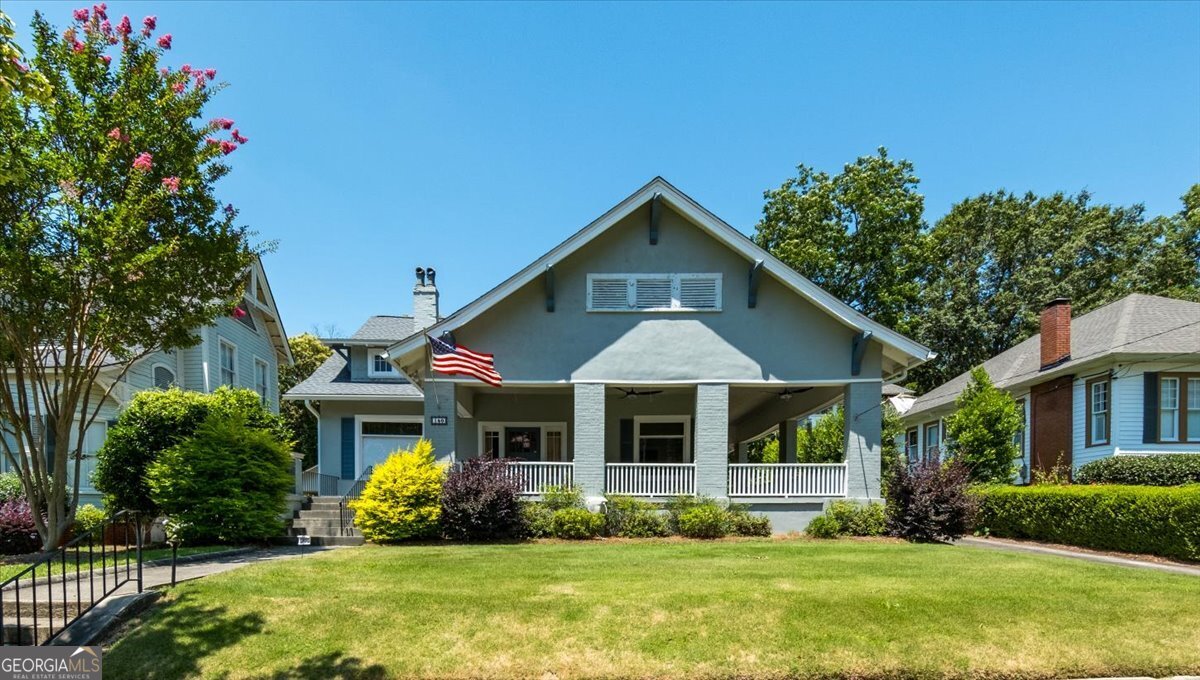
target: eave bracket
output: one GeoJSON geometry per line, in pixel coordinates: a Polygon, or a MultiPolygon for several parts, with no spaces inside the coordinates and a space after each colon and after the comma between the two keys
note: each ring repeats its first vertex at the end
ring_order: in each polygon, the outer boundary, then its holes
{"type": "Polygon", "coordinates": [[[650,245],[657,245],[659,236],[659,229],[662,213],[662,197],[661,193],[655,193],[651,200],[649,230],[649,241],[650,245]]]}
{"type": "Polygon", "coordinates": [[[873,336],[873,331],[862,331],[854,336],[852,343],[851,372],[853,376],[859,376],[861,372],[862,364],[868,345],[873,336]]]}
{"type": "Polygon", "coordinates": [[[751,266],[749,273],[748,302],[748,307],[753,309],[757,307],[757,301],[759,284],[761,279],[761,274],[764,263],[763,259],[757,259],[751,266]]]}

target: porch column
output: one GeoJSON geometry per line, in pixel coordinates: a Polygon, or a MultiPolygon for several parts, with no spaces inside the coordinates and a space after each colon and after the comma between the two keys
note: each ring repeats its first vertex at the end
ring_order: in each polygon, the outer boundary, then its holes
{"type": "Polygon", "coordinates": [[[456,396],[456,384],[452,382],[442,382],[427,379],[424,386],[424,437],[430,440],[433,446],[435,459],[441,462],[456,461],[456,427],[457,421],[456,396]]]}
{"type": "Polygon", "coordinates": [[[744,464],[748,463],[749,442],[738,442],[737,447],[737,462],[740,464],[744,464]]]}
{"type": "Polygon", "coordinates": [[[797,462],[797,420],[793,419],[789,419],[781,422],[778,427],[779,447],[779,463],[793,464],[797,462]]]}
{"type": "Polygon", "coordinates": [[[729,386],[725,384],[699,384],[696,391],[695,426],[695,447],[694,456],[697,494],[722,498],[728,497],[728,443],[729,421],[729,386]]]}
{"type": "Polygon", "coordinates": [[[861,500],[879,500],[881,484],[881,420],[882,382],[848,383],[844,389],[845,445],[847,469],[847,498],[861,500]]]}
{"type": "Polygon", "coordinates": [[[573,442],[574,459],[573,472],[575,486],[581,489],[590,507],[603,499],[605,476],[605,385],[601,383],[575,383],[574,389],[573,442]]]}

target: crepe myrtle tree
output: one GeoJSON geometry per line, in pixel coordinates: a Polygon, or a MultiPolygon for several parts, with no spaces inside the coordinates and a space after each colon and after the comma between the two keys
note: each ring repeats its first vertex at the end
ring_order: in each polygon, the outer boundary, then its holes
{"type": "Polygon", "coordinates": [[[37,13],[32,21],[32,57],[15,70],[35,74],[48,86],[49,96],[18,86],[0,90],[0,153],[6,168],[0,176],[0,375],[7,387],[0,390],[0,445],[11,468],[18,471],[29,502],[45,549],[57,546],[72,522],[77,504],[84,433],[132,362],[154,351],[195,345],[195,330],[230,312],[244,289],[245,271],[261,250],[245,227],[236,225],[237,211],[215,198],[215,183],[230,171],[223,158],[248,141],[228,118],[206,119],[201,114],[218,88],[215,69],[165,65],[173,36],[158,31],[156,18],[149,15],[136,24],[128,16],[111,16],[103,3],[74,10],[71,25],[60,31],[37,13]],[[47,441],[57,442],[50,456],[47,441]]]}

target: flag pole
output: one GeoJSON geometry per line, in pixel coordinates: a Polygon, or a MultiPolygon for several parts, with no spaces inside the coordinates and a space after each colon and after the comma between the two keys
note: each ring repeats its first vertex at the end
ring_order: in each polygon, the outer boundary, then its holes
{"type": "Polygon", "coordinates": [[[432,356],[430,337],[427,333],[425,346],[427,363],[429,371],[429,382],[431,383],[430,388],[433,391],[435,399],[435,404],[440,410],[440,399],[436,387],[436,382],[433,377],[432,356]]]}

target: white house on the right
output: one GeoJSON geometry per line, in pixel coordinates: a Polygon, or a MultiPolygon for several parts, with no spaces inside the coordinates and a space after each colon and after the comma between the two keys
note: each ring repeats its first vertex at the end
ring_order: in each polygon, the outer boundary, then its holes
{"type": "MultiPolygon", "coordinates": [[[[1059,464],[1076,468],[1088,462],[1112,455],[1200,454],[1200,303],[1142,294],[1134,294],[1072,319],[1070,299],[1053,299],[1041,312],[1040,332],[982,364],[996,385],[1014,395],[1026,424],[1019,436],[1021,453],[1020,481],[1029,482],[1033,470],[1048,470],[1059,464]]],[[[964,373],[917,398],[902,417],[905,424],[904,449],[910,461],[941,456],[945,435],[945,417],[954,411],[956,399],[971,377],[964,373]]]]}

